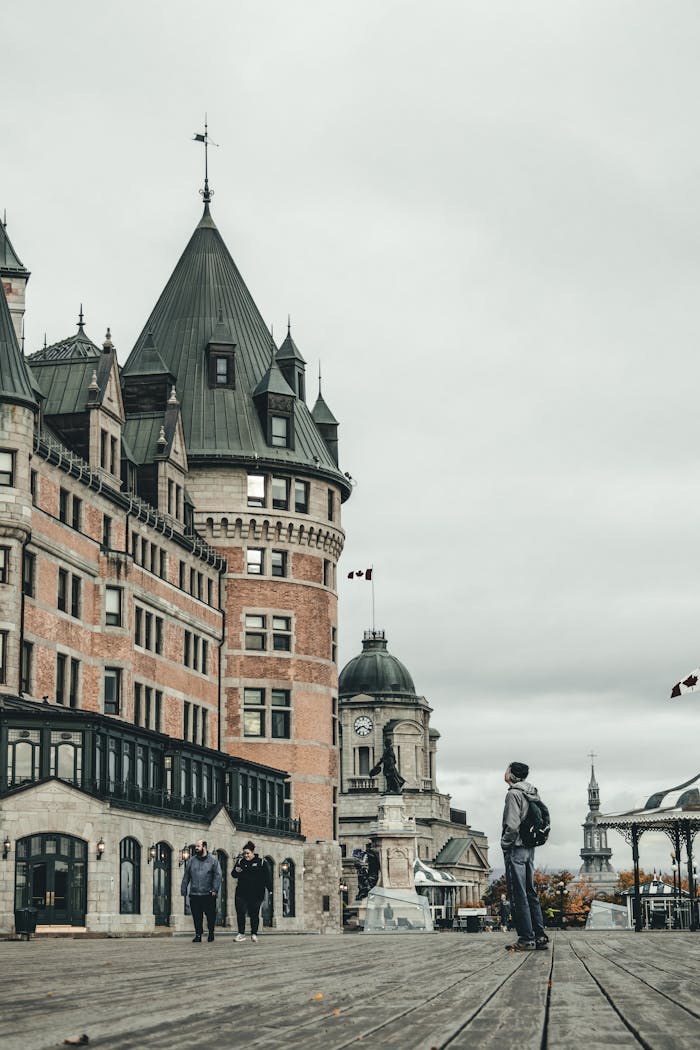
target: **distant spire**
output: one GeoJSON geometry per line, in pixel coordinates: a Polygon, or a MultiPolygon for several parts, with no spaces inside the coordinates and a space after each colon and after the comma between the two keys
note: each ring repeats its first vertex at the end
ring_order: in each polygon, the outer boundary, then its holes
{"type": "Polygon", "coordinates": [[[291,316],[292,315],[288,314],[288,335],[292,334],[291,333],[291,316]]]}
{"type": "Polygon", "coordinates": [[[84,334],[84,321],[83,306],[81,302],[80,307],[78,323],[78,328],[80,333],[84,334]]]}
{"type": "Polygon", "coordinates": [[[47,334],[45,331],[44,336],[43,350],[47,348],[47,334]]]}
{"type": "Polygon", "coordinates": [[[271,322],[270,329],[270,337],[271,343],[270,347],[271,355],[270,367],[273,368],[275,361],[275,354],[276,352],[274,340],[274,327],[271,322]]]}
{"type": "Polygon", "coordinates": [[[218,148],[218,144],[212,141],[208,135],[208,130],[207,115],[205,112],[204,133],[194,133],[194,141],[200,142],[204,144],[205,160],[205,169],[204,188],[199,191],[207,207],[215,191],[209,189],[208,176],[208,147],[210,143],[218,148]]]}
{"type": "Polygon", "coordinates": [[[110,327],[107,327],[105,338],[103,345],[103,351],[106,353],[112,350],[114,347],[111,336],[111,332],[110,327]]]}
{"type": "Polygon", "coordinates": [[[318,373],[318,396],[321,397],[322,395],[322,381],[321,366],[321,362],[319,358],[318,373]]]}

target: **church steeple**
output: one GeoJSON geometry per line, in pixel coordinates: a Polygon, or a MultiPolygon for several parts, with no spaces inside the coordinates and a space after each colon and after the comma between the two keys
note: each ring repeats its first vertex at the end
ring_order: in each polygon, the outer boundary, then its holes
{"type": "Polygon", "coordinates": [[[598,812],[600,808],[600,803],[599,786],[596,779],[593,761],[595,755],[591,752],[591,775],[588,787],[589,812],[598,812]]]}
{"type": "Polygon", "coordinates": [[[617,884],[617,875],[611,863],[612,850],[608,845],[606,829],[598,827],[600,804],[600,795],[593,762],[595,754],[590,752],[591,772],[588,788],[588,805],[589,809],[584,826],[584,845],[580,852],[582,863],[576,882],[585,879],[591,883],[597,892],[613,893],[617,884]]]}

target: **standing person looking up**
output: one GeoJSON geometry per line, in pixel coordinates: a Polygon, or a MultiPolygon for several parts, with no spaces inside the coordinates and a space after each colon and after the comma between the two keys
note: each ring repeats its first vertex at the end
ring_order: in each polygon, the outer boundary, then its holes
{"type": "Polygon", "coordinates": [[[222,878],[221,868],[216,855],[208,853],[207,842],[201,838],[195,844],[193,857],[186,862],[181,888],[181,895],[186,896],[189,888],[190,905],[195,931],[193,943],[201,943],[203,930],[203,916],[206,916],[208,928],[208,942],[214,941],[214,931],[216,916],[216,901],[222,878]]]}
{"type": "Polygon", "coordinates": [[[525,846],[521,837],[521,826],[528,813],[530,799],[540,801],[537,789],[526,781],[530,768],[524,763],[512,762],[506,770],[504,778],[509,787],[506,796],[503,817],[501,845],[503,849],[508,892],[512,917],[519,939],[513,944],[507,946],[507,950],[521,952],[547,948],[548,938],[545,933],[541,908],[534,884],[534,847],[525,846]]]}
{"type": "Polygon", "coordinates": [[[235,895],[235,906],[237,918],[238,932],[235,940],[239,942],[246,940],[245,933],[246,916],[250,917],[251,941],[256,944],[260,915],[260,911],[266,888],[269,892],[272,888],[268,866],[255,852],[255,844],[251,841],[247,841],[235,862],[232,877],[238,880],[235,895]]]}

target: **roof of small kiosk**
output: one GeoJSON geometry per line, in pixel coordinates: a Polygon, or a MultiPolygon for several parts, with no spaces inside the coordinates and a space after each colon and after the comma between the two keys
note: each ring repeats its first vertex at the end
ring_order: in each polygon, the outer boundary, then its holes
{"type": "Polygon", "coordinates": [[[414,880],[416,886],[465,886],[466,883],[458,879],[449,872],[435,869],[427,865],[417,857],[414,862],[414,880]]]}

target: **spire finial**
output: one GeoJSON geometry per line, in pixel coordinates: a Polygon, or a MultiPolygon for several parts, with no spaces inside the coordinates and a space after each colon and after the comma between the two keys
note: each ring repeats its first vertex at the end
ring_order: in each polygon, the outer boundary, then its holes
{"type": "Polygon", "coordinates": [[[322,385],[321,362],[319,358],[318,373],[318,386],[319,398],[321,395],[322,385]]]}
{"type": "Polygon", "coordinates": [[[45,331],[44,336],[43,350],[47,348],[47,334],[45,331]]]}
{"type": "Polygon", "coordinates": [[[288,335],[292,334],[291,333],[291,314],[288,314],[288,335]]]}
{"type": "Polygon", "coordinates": [[[175,405],[179,404],[176,392],[176,387],[172,384],[170,396],[167,404],[175,405]]]}
{"type": "Polygon", "coordinates": [[[212,141],[208,135],[208,128],[207,115],[205,112],[204,133],[194,133],[194,141],[200,142],[204,144],[205,160],[205,169],[204,188],[199,191],[203,199],[205,206],[209,204],[215,191],[209,189],[208,176],[208,148],[209,144],[219,147],[218,144],[212,141]]]}
{"type": "Polygon", "coordinates": [[[275,354],[274,331],[274,327],[271,322],[270,329],[270,350],[271,356],[270,367],[273,368],[275,361],[275,354]]]}
{"type": "Polygon", "coordinates": [[[79,313],[78,326],[79,332],[85,334],[83,333],[84,321],[83,306],[81,302],[79,313]]]}

